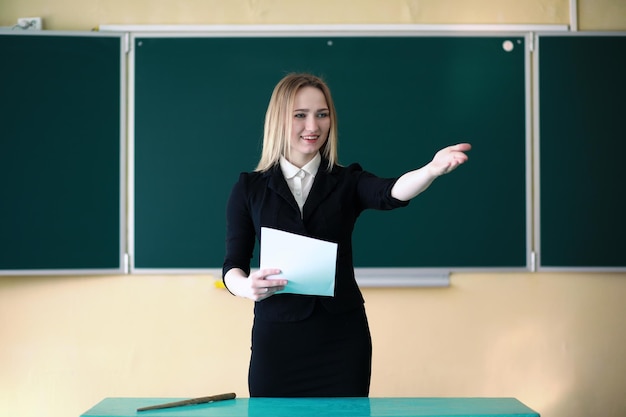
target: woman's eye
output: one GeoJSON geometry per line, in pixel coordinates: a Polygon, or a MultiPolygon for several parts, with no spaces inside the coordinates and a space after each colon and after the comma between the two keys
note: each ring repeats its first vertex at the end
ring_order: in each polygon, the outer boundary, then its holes
{"type": "Polygon", "coordinates": [[[325,118],[329,116],[329,114],[327,113],[318,113],[317,116],[319,118],[325,118]]]}
{"type": "Polygon", "coordinates": [[[304,118],[307,116],[303,113],[297,113],[293,116],[296,118],[304,118]]]}

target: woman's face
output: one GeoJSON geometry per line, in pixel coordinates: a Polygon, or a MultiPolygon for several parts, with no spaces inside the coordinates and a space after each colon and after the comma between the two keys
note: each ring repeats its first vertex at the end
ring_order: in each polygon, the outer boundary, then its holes
{"type": "Polygon", "coordinates": [[[296,93],[292,115],[292,131],[290,141],[290,154],[289,161],[296,166],[301,167],[312,160],[328,139],[331,121],[330,114],[323,92],[316,88],[308,86],[302,88],[296,93]]]}

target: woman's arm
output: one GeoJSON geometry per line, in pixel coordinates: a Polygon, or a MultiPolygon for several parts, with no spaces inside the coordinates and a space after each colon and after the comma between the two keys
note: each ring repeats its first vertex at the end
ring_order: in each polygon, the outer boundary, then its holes
{"type": "Polygon", "coordinates": [[[443,149],[436,153],[431,162],[421,168],[406,173],[400,177],[394,185],[391,191],[391,195],[395,198],[402,201],[408,201],[427,189],[437,177],[449,173],[468,160],[468,156],[464,153],[471,149],[471,145],[467,143],[456,144],[443,149]]]}
{"type": "Polygon", "coordinates": [[[284,289],[287,281],[278,279],[266,280],[268,276],[280,274],[280,269],[267,269],[254,272],[247,276],[250,269],[250,263],[255,243],[255,232],[249,209],[247,205],[249,184],[252,177],[248,174],[242,173],[238,181],[234,186],[227,203],[226,220],[226,254],[223,269],[223,282],[227,289],[234,295],[251,299],[255,301],[259,301],[269,297],[277,291],[284,289]]]}

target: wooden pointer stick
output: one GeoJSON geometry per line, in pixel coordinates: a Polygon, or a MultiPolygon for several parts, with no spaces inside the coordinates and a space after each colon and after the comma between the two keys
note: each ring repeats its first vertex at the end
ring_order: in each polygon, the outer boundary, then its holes
{"type": "Polygon", "coordinates": [[[139,408],[138,407],[137,411],[145,411],[150,410],[170,408],[183,406],[200,404],[212,402],[232,399],[236,398],[236,393],[226,393],[217,395],[202,397],[179,401],[150,406],[139,408]]]}

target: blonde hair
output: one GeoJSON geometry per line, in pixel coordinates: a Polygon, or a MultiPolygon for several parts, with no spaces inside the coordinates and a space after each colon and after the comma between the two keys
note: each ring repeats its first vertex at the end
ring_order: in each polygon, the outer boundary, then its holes
{"type": "Polygon", "coordinates": [[[287,75],[275,86],[266,112],[262,153],[256,171],[266,171],[278,163],[282,154],[289,159],[291,129],[292,131],[292,113],[296,94],[302,87],[313,87],[318,89],[323,93],[328,107],[331,124],[327,141],[320,150],[322,156],[329,161],[328,170],[338,163],[337,150],[337,120],[335,108],[329,88],[321,78],[310,74],[301,74],[293,73],[287,75]]]}

